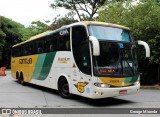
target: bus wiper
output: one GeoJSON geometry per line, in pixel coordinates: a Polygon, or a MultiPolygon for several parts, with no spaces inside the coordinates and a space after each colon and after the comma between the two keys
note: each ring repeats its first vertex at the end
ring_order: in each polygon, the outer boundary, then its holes
{"type": "MultiPolygon", "coordinates": [[[[115,69],[119,71],[118,68],[119,65],[121,61],[122,57],[120,53],[120,50],[119,52],[119,56],[116,66],[115,64],[115,69]]],[[[115,72],[113,72],[112,74],[114,77],[115,73],[115,72]]],[[[121,68],[121,70],[122,70],[122,69],[121,68]]],[[[121,75],[122,75],[122,74],[121,73],[121,75]]]]}
{"type": "MultiPolygon", "coordinates": [[[[120,70],[120,74],[123,75],[124,73],[124,68],[123,64],[125,64],[125,62],[126,62],[130,69],[132,73],[132,74],[129,75],[134,75],[135,74],[132,68],[129,63],[125,58],[124,56],[125,54],[124,53],[124,49],[120,49],[119,53],[119,57],[116,65],[115,68],[118,69],[119,64],[121,66],[120,70]]],[[[115,73],[113,71],[112,75],[114,76],[115,73]]]]}
{"type": "Polygon", "coordinates": [[[130,75],[134,75],[134,72],[128,61],[126,59],[124,55],[125,55],[125,50],[122,50],[122,54],[123,52],[122,57],[122,58],[124,61],[125,64],[125,61],[131,70],[132,74],[130,75]]]}
{"type": "Polygon", "coordinates": [[[132,74],[130,75],[135,75],[134,71],[133,70],[128,61],[124,59],[128,65],[131,70],[132,74]]]}

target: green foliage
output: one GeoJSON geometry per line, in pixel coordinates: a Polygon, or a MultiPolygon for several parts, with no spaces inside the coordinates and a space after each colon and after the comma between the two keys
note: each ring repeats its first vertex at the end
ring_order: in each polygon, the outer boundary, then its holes
{"type": "Polygon", "coordinates": [[[1,50],[5,42],[5,40],[4,40],[6,36],[6,35],[0,28],[0,50],[1,50]]]}
{"type": "Polygon", "coordinates": [[[0,40],[2,43],[1,42],[1,47],[8,47],[8,46],[10,47],[14,44],[21,41],[22,34],[21,36],[20,32],[20,29],[24,26],[20,24],[11,20],[11,19],[6,18],[2,16],[0,16],[0,40]]]}
{"type": "Polygon", "coordinates": [[[103,5],[106,0],[56,0],[49,6],[55,9],[61,7],[62,7],[69,10],[76,12],[76,13],[78,16],[80,21],[83,20],[84,14],[88,16],[84,18],[87,19],[85,18],[89,18],[86,20],[92,20],[97,11],[101,5],[103,5]]]}
{"type": "Polygon", "coordinates": [[[43,22],[39,21],[32,21],[31,25],[28,27],[20,30],[20,32],[23,36],[23,38],[21,39],[25,40],[29,39],[31,37],[44,32],[50,30],[54,30],[63,26],[66,25],[76,22],[78,20],[74,20],[74,16],[72,12],[69,13],[64,16],[66,17],[60,17],[60,15],[57,16],[51,24],[51,21],[48,20],[43,22]],[[49,25],[50,24],[52,25],[49,25]]]}
{"type": "Polygon", "coordinates": [[[34,30],[36,34],[37,33],[40,33],[50,29],[50,27],[46,24],[51,21],[45,21],[45,23],[44,23],[40,21],[34,21],[30,24],[33,24],[28,28],[31,28],[33,32],[34,30]]]}
{"type": "Polygon", "coordinates": [[[37,21],[33,21],[30,26],[25,28],[25,27],[20,28],[20,30],[19,31],[22,36],[22,40],[26,40],[30,38],[31,37],[46,31],[49,30],[51,30],[51,27],[47,25],[49,24],[47,23],[50,23],[50,21],[43,21],[45,22],[37,21]]]}
{"type": "Polygon", "coordinates": [[[9,67],[10,59],[11,47],[15,44],[19,42],[21,42],[22,35],[21,35],[20,31],[23,27],[24,29],[24,26],[16,22],[11,20],[11,19],[6,18],[2,16],[0,16],[0,66],[2,66],[2,65],[7,67],[8,65],[9,67]]]}
{"type": "Polygon", "coordinates": [[[75,22],[77,22],[79,21],[74,19],[74,15],[73,12],[70,12],[67,14],[63,17],[62,17],[59,15],[56,17],[51,25],[52,29],[54,30],[59,28],[65,25],[68,25],[75,22]]]}
{"type": "Polygon", "coordinates": [[[49,24],[47,23],[50,23],[50,21],[43,21],[45,22],[37,21],[33,21],[29,27],[25,29],[23,33],[24,33],[24,37],[23,40],[29,39],[31,37],[46,31],[49,30],[51,30],[51,27],[47,25],[49,24]]]}
{"type": "MultiPolygon", "coordinates": [[[[124,2],[110,3],[102,7],[98,14],[99,14],[98,20],[101,21],[119,24],[122,25],[124,25],[131,28],[133,35],[135,38],[135,40],[143,40],[147,42],[150,46],[151,50],[151,54],[150,61],[152,63],[156,63],[160,64],[160,21],[160,7],[158,3],[152,0],[146,0],[148,1],[143,1],[136,5],[132,5],[132,2],[128,1],[129,2],[124,2]]],[[[145,52],[142,52],[140,49],[140,55],[145,52]]],[[[139,58],[144,59],[144,55],[139,58]]]]}

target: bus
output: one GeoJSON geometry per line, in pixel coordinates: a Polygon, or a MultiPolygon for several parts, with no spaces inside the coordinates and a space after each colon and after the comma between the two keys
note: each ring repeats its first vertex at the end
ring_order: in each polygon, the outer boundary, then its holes
{"type": "Polygon", "coordinates": [[[35,36],[23,42],[17,44],[12,47],[11,64],[11,73],[13,78],[17,80],[21,84],[30,83],[53,89],[58,90],[59,94],[64,98],[70,98],[74,95],[77,95],[93,99],[112,97],[123,95],[133,94],[138,92],[140,88],[140,74],[138,68],[136,49],[136,45],[143,45],[145,49],[146,53],[146,57],[150,57],[150,49],[147,43],[143,41],[134,41],[129,28],[120,25],[108,23],[92,21],[81,21],[83,22],[78,22],[65,26],[53,31],[48,31],[41,34],[35,36]]]}

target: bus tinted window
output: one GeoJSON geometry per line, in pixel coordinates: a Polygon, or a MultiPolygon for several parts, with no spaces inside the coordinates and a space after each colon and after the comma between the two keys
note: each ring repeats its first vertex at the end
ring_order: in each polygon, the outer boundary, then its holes
{"type": "Polygon", "coordinates": [[[56,33],[57,34],[53,34],[49,36],[48,37],[48,46],[49,52],[51,52],[56,51],[57,43],[58,34],[56,33]]]}
{"type": "Polygon", "coordinates": [[[32,41],[27,42],[16,47],[13,47],[12,54],[13,57],[24,56],[36,54],[39,54],[44,53],[58,51],[56,50],[63,51],[70,51],[70,29],[64,29],[66,30],[62,30],[56,33],[54,33],[44,36],[32,41]]]}
{"type": "Polygon", "coordinates": [[[67,29],[60,31],[59,34],[58,49],[60,51],[70,51],[70,30],[68,29],[67,29]]]}
{"type": "Polygon", "coordinates": [[[92,25],[90,26],[89,27],[89,31],[91,36],[95,36],[97,39],[102,40],[115,40],[120,41],[131,42],[133,41],[131,37],[130,31],[125,29],[113,27],[101,26],[96,25],[92,25]]]}
{"type": "Polygon", "coordinates": [[[28,54],[34,54],[34,47],[33,43],[30,43],[29,46],[28,54]]]}
{"type": "Polygon", "coordinates": [[[91,74],[91,63],[90,58],[89,45],[89,41],[87,39],[87,33],[85,27],[81,26],[75,26],[77,27],[73,27],[72,30],[72,46],[74,58],[77,65],[82,72],[89,75],[91,74]]]}
{"type": "Polygon", "coordinates": [[[29,53],[29,48],[28,44],[25,44],[24,47],[24,55],[28,55],[29,53]]]}
{"type": "Polygon", "coordinates": [[[44,52],[49,52],[49,48],[50,42],[47,36],[44,40],[44,52]]]}
{"type": "Polygon", "coordinates": [[[38,50],[37,50],[39,54],[42,53],[43,53],[44,49],[43,44],[43,40],[39,40],[41,41],[38,41],[38,50]]]}

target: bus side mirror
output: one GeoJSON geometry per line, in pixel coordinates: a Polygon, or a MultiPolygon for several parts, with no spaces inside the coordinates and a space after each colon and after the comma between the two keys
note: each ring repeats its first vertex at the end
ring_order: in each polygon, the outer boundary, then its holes
{"type": "Polygon", "coordinates": [[[150,57],[150,49],[149,45],[145,42],[140,40],[138,40],[138,44],[141,45],[143,45],[145,49],[146,53],[146,57],[150,57]]]}
{"type": "Polygon", "coordinates": [[[89,40],[91,41],[93,49],[93,56],[99,56],[100,54],[100,49],[99,42],[97,38],[93,36],[89,36],[89,40]]]}

